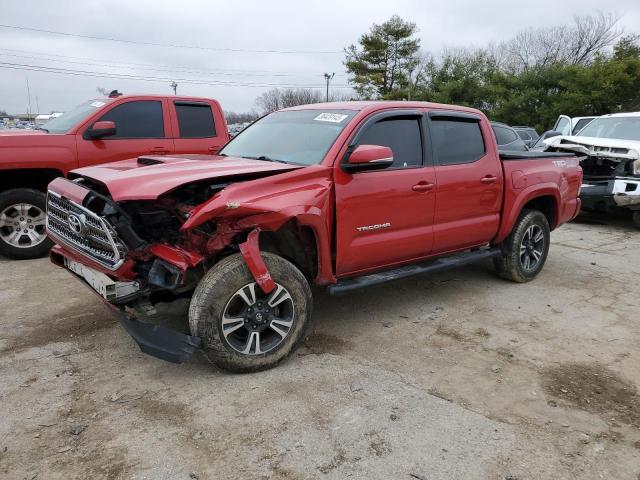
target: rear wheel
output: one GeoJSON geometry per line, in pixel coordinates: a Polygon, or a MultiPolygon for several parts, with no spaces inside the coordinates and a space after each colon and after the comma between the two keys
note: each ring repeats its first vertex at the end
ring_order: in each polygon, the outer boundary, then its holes
{"type": "Polygon", "coordinates": [[[544,214],[536,210],[524,210],[515,225],[512,232],[502,245],[502,255],[494,259],[496,269],[501,277],[512,281],[522,283],[530,281],[537,276],[544,266],[548,253],[550,241],[550,230],[548,222],[544,214]]]}
{"type": "Polygon", "coordinates": [[[205,358],[222,368],[236,372],[251,372],[272,368],[289,355],[302,340],[310,318],[312,309],[312,294],[306,278],[293,264],[275,254],[263,253],[263,258],[276,285],[275,289],[267,294],[263,292],[249,271],[242,256],[238,254],[226,258],[210,269],[200,282],[192,298],[189,313],[191,333],[202,338],[205,358]]]}
{"type": "Polygon", "coordinates": [[[0,193],[0,254],[13,259],[28,259],[41,257],[47,254],[52,245],[46,234],[45,223],[46,197],[42,192],[30,189],[13,189],[0,193]]]}

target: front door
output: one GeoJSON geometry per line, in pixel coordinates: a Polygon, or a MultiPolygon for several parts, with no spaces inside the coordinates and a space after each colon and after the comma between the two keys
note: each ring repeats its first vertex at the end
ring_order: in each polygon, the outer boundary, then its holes
{"type": "Polygon", "coordinates": [[[337,239],[336,270],[338,277],[381,268],[423,257],[430,253],[432,246],[432,228],[434,212],[435,173],[423,144],[424,130],[421,112],[400,114],[385,112],[365,122],[357,133],[353,145],[379,145],[391,147],[394,157],[394,163],[389,169],[349,174],[343,171],[338,164],[335,171],[337,239]]]}
{"type": "Polygon", "coordinates": [[[101,116],[97,121],[113,121],[116,125],[116,134],[102,139],[91,139],[86,134],[86,128],[77,134],[78,162],[80,167],[93,165],[138,157],[144,155],[162,155],[174,153],[173,139],[169,133],[170,127],[166,113],[166,106],[162,100],[136,100],[118,104],[101,116]]]}

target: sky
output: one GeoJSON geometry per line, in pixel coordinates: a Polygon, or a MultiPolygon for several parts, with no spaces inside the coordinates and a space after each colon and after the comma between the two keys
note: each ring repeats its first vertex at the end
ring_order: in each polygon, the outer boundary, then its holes
{"type": "Polygon", "coordinates": [[[22,114],[29,109],[28,83],[31,101],[31,112],[44,113],[67,110],[88,99],[100,96],[96,88],[115,89],[125,93],[148,93],[171,94],[171,80],[178,82],[178,94],[209,97],[219,100],[225,110],[243,112],[253,109],[258,94],[277,86],[324,88],[324,73],[335,73],[330,88],[348,93],[348,78],[343,65],[345,47],[353,43],[375,23],[381,23],[396,14],[417,24],[423,50],[437,53],[446,47],[481,46],[506,40],[523,29],[571,22],[573,15],[613,11],[621,16],[620,25],[627,33],[640,32],[640,0],[539,0],[527,3],[501,0],[393,0],[285,0],[253,1],[186,0],[169,2],[165,0],[110,0],[58,1],[0,0],[0,110],[22,114]],[[83,38],[87,36],[115,39],[120,41],[83,38]],[[44,31],[72,34],[60,35],[44,31]]]}

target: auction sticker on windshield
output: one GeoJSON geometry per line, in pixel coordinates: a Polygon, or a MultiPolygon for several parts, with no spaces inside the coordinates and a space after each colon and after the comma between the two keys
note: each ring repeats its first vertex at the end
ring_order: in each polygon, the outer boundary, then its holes
{"type": "Polygon", "coordinates": [[[322,113],[313,119],[316,121],[322,121],[326,122],[339,123],[343,121],[344,119],[348,117],[348,115],[341,114],[327,113],[322,113]]]}
{"type": "Polygon", "coordinates": [[[99,101],[95,101],[90,104],[90,105],[96,108],[103,107],[101,106],[105,105],[105,102],[99,101]]]}

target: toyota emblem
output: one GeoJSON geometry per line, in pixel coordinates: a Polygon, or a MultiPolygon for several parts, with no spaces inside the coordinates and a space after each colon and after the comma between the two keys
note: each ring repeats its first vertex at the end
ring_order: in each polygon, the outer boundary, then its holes
{"type": "Polygon", "coordinates": [[[84,215],[69,214],[67,220],[68,225],[71,230],[75,233],[80,235],[80,234],[84,233],[85,229],[85,220],[84,215]]]}

